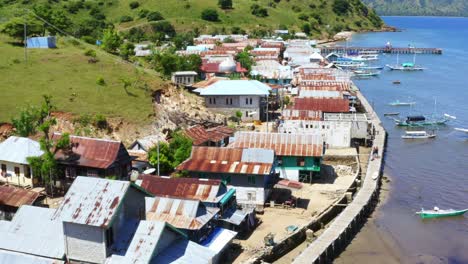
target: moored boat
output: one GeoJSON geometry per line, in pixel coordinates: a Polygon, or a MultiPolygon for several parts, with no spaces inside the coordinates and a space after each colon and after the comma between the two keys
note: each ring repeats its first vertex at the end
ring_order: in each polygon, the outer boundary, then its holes
{"type": "Polygon", "coordinates": [[[432,133],[428,133],[425,131],[406,131],[404,135],[400,136],[404,139],[422,139],[435,138],[436,136],[436,134],[432,133]]]}
{"type": "Polygon", "coordinates": [[[422,219],[433,218],[445,217],[452,216],[458,216],[463,215],[466,211],[467,213],[468,209],[458,210],[450,209],[442,210],[435,206],[433,210],[427,210],[421,209],[421,211],[415,213],[418,214],[422,219]]]}
{"type": "Polygon", "coordinates": [[[411,106],[416,104],[416,102],[407,102],[396,100],[394,101],[389,103],[390,106],[411,106]]]}
{"type": "Polygon", "coordinates": [[[454,130],[461,132],[467,133],[468,135],[468,129],[460,128],[454,128],[454,130]]]}
{"type": "Polygon", "coordinates": [[[437,125],[444,125],[451,120],[456,119],[456,117],[449,115],[445,113],[443,117],[429,119],[422,115],[414,116],[407,116],[406,120],[396,119],[395,117],[395,123],[397,126],[410,127],[434,126],[437,125]]]}

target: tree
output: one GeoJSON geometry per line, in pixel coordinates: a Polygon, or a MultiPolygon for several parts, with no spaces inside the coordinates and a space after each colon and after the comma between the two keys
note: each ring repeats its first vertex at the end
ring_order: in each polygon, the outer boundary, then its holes
{"type": "Polygon", "coordinates": [[[174,151],[173,156],[173,167],[177,166],[190,157],[191,152],[192,148],[192,140],[180,132],[176,132],[172,134],[172,140],[171,140],[169,145],[170,149],[174,151]]]}
{"type": "Polygon", "coordinates": [[[236,57],[236,59],[241,65],[241,66],[249,71],[251,71],[252,66],[254,63],[253,59],[251,58],[249,53],[246,51],[242,51],[244,52],[240,52],[236,57]]]}
{"type": "Polygon", "coordinates": [[[14,118],[12,119],[12,123],[14,127],[16,130],[16,134],[17,134],[22,137],[27,137],[35,134],[37,129],[37,125],[39,117],[39,114],[38,109],[32,106],[28,106],[30,107],[27,107],[21,111],[18,118],[14,118]]]}
{"type": "Polygon", "coordinates": [[[266,8],[262,7],[257,4],[253,4],[251,7],[251,14],[252,14],[258,17],[267,17],[268,15],[268,10],[266,8]]]}
{"type": "MultiPolygon", "coordinates": [[[[166,174],[173,172],[175,167],[176,167],[190,156],[192,148],[192,140],[183,134],[179,132],[172,133],[172,139],[169,144],[164,142],[165,143],[159,143],[159,165],[161,173],[166,174]]],[[[150,164],[155,167],[158,165],[158,158],[157,147],[151,148],[148,155],[150,164]]]]}
{"type": "Polygon", "coordinates": [[[119,48],[122,43],[122,39],[120,37],[117,32],[116,32],[111,29],[106,29],[103,34],[102,43],[101,47],[106,51],[112,53],[116,53],[118,48],[119,48]]]}
{"type": "Polygon", "coordinates": [[[156,11],[152,12],[151,12],[147,14],[147,20],[150,21],[157,21],[164,20],[164,18],[161,14],[160,12],[156,11]]]}
{"type": "Polygon", "coordinates": [[[176,35],[172,40],[175,46],[178,50],[187,49],[185,48],[189,45],[193,45],[194,32],[189,32],[187,33],[181,33],[176,35]]]}
{"type": "Polygon", "coordinates": [[[151,25],[153,32],[161,32],[171,37],[175,36],[176,32],[174,27],[170,22],[163,20],[165,21],[162,21],[152,22],[151,25]]]}
{"type": "Polygon", "coordinates": [[[204,9],[201,14],[201,17],[203,20],[210,21],[214,22],[219,21],[219,18],[218,14],[216,10],[211,8],[207,8],[209,9],[204,9]]]}
{"type": "Polygon", "coordinates": [[[332,7],[333,11],[338,15],[344,15],[348,12],[351,7],[348,1],[346,0],[334,0],[332,7]]]}
{"type": "Polygon", "coordinates": [[[304,25],[303,23],[302,29],[305,34],[309,35],[311,31],[311,27],[309,23],[305,23],[304,25]]]}
{"type": "Polygon", "coordinates": [[[135,47],[132,43],[128,42],[126,42],[121,45],[120,44],[119,50],[119,54],[123,59],[128,60],[131,56],[135,55],[134,49],[135,47]]]}
{"type": "MultiPolygon", "coordinates": [[[[170,173],[174,170],[172,158],[172,154],[170,150],[169,146],[167,143],[163,142],[164,143],[159,143],[159,165],[160,171],[162,174],[166,174],[170,173]]],[[[149,154],[148,152],[149,162],[152,166],[157,167],[158,165],[158,158],[157,147],[153,147],[155,148],[150,149],[149,154]]]]}
{"type": "Polygon", "coordinates": [[[232,0],[218,0],[218,6],[222,9],[232,9],[232,0]]]}
{"type": "Polygon", "coordinates": [[[42,32],[42,27],[35,19],[21,18],[14,18],[9,21],[10,22],[5,23],[1,31],[1,33],[7,34],[9,36],[21,42],[24,40],[24,28],[25,22],[27,25],[27,34],[28,36],[33,35],[40,35],[42,32]]]}
{"type": "Polygon", "coordinates": [[[129,3],[129,7],[132,9],[135,9],[139,7],[140,6],[139,2],[135,1],[129,3]]]}

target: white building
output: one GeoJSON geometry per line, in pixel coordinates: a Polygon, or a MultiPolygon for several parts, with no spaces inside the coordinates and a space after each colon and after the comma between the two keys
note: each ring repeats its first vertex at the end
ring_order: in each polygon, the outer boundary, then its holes
{"type": "Polygon", "coordinates": [[[5,182],[11,184],[25,187],[34,185],[32,171],[27,160],[28,157],[35,157],[40,156],[44,153],[40,149],[40,144],[37,142],[28,138],[12,136],[0,144],[0,167],[1,171],[0,178],[0,182],[5,182]]]}
{"type": "Polygon", "coordinates": [[[176,84],[177,85],[192,86],[195,82],[196,76],[198,75],[197,72],[193,71],[177,71],[179,72],[174,72],[171,79],[172,83],[176,84]]]}

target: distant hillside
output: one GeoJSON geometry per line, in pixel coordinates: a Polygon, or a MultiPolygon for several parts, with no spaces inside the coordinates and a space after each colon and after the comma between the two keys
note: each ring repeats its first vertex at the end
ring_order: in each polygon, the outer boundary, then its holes
{"type": "Polygon", "coordinates": [[[311,34],[316,35],[326,32],[333,33],[343,30],[369,30],[380,28],[382,21],[372,10],[368,8],[359,0],[232,0],[232,8],[222,10],[218,4],[218,0],[98,0],[25,0],[21,1],[7,0],[0,0],[0,24],[13,16],[21,13],[22,8],[35,9],[45,16],[49,10],[63,10],[65,16],[71,19],[71,25],[67,25],[68,32],[72,32],[79,35],[91,34],[94,28],[101,28],[109,24],[114,24],[120,30],[148,25],[148,14],[157,11],[162,16],[155,20],[163,19],[171,23],[177,31],[197,31],[201,33],[226,33],[246,31],[250,33],[261,30],[266,31],[280,28],[286,28],[297,31],[303,31],[304,27],[310,27],[311,34]],[[216,10],[218,14],[218,21],[214,22],[203,20],[201,16],[203,11],[210,8],[216,10]]]}
{"type": "Polygon", "coordinates": [[[464,0],[362,0],[371,7],[374,8],[379,15],[409,15],[432,16],[468,16],[468,1],[464,0]]]}

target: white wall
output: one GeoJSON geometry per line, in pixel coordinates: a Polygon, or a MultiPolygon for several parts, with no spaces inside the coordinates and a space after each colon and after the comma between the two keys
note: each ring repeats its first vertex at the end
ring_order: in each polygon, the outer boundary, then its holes
{"type": "Polygon", "coordinates": [[[250,207],[254,206],[257,207],[263,207],[263,206],[265,202],[265,198],[267,194],[264,188],[249,187],[245,187],[233,186],[236,190],[236,197],[237,203],[243,205],[241,206],[250,207]],[[252,199],[250,201],[249,198],[249,193],[253,194],[252,195],[252,199]]]}
{"type": "Polygon", "coordinates": [[[25,168],[25,164],[20,164],[3,161],[0,161],[0,164],[2,164],[6,165],[7,169],[8,170],[4,173],[3,171],[0,175],[0,181],[3,182],[7,182],[10,184],[21,186],[32,186],[32,176],[30,178],[25,177],[25,169],[29,169],[29,165],[25,168]],[[17,175],[16,176],[14,168],[18,167],[20,171],[19,175],[17,175]]]}
{"type": "Polygon", "coordinates": [[[277,128],[280,133],[305,133],[320,134],[323,138],[328,147],[333,147],[337,148],[342,147],[350,147],[351,139],[351,122],[343,121],[316,121],[294,120],[287,120],[277,128]]]}
{"type": "Polygon", "coordinates": [[[63,228],[65,240],[65,249],[67,257],[72,260],[89,262],[94,263],[104,263],[106,258],[105,234],[102,228],[92,226],[69,223],[63,222],[63,228]]]}

